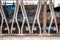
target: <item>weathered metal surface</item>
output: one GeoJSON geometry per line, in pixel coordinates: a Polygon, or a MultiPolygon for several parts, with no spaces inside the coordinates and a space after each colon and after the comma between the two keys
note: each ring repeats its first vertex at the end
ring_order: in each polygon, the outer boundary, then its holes
{"type": "MultiPolygon", "coordinates": [[[[45,5],[46,1],[44,3],[44,15],[43,19],[44,17],[43,22],[44,22],[43,25],[43,30],[44,34],[41,33],[42,29],[41,31],[41,26],[40,22],[39,17],[41,11],[42,3],[44,1],[39,0],[37,8],[36,13],[35,15],[32,23],[34,24],[32,24],[32,28],[31,30],[30,26],[27,14],[26,13],[25,7],[23,1],[23,0],[18,1],[20,0],[16,0],[16,4],[15,7],[16,5],[14,12],[12,20],[13,18],[12,22],[11,27],[9,30],[9,26],[4,12],[3,9],[1,2],[0,3],[1,7],[1,11],[0,12],[2,16],[1,31],[3,26],[3,21],[5,20],[7,27],[5,30],[8,29],[8,33],[9,35],[12,34],[13,30],[15,30],[14,27],[14,20],[16,22],[17,26],[16,25],[18,32],[17,34],[21,34],[24,35],[22,34],[26,35],[23,33],[24,24],[26,20],[27,26],[27,30],[29,33],[27,34],[33,34],[34,29],[35,31],[34,27],[36,20],[39,27],[39,34],[44,35],[45,35],[46,29],[46,21],[47,23],[46,18],[46,12],[47,14],[46,9],[46,3],[45,5]],[[22,26],[19,25],[18,20],[17,18],[18,14],[19,7],[21,7],[22,14],[23,18],[22,22],[22,26]]],[[[51,16],[51,20],[49,25],[49,29],[47,35],[50,34],[50,29],[53,22],[53,20],[54,20],[56,27],[56,31],[58,35],[58,27],[56,19],[55,13],[53,9],[53,7],[52,0],[50,0],[49,8],[50,8],[51,15],[49,16],[51,16]]],[[[31,17],[30,18],[31,20],[31,17]]],[[[3,34],[2,33],[2,35],[3,35],[3,34]]]]}

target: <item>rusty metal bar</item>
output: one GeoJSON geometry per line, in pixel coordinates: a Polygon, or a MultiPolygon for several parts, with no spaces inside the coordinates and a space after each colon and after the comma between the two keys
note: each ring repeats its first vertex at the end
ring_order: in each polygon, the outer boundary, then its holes
{"type": "Polygon", "coordinates": [[[51,19],[48,32],[50,35],[50,29],[53,22],[54,19],[54,21],[56,26],[56,30],[58,34],[58,27],[56,18],[55,13],[53,7],[53,5],[52,0],[50,0],[49,8],[50,8],[51,15],[51,19]]]}
{"type": "Polygon", "coordinates": [[[9,28],[9,26],[5,15],[2,5],[1,1],[0,0],[0,4],[1,10],[0,8],[1,13],[0,11],[2,17],[1,28],[1,32],[2,30],[3,24],[4,20],[5,20],[7,27],[8,31],[8,35],[10,33],[9,28]]]}
{"type": "Polygon", "coordinates": [[[46,30],[47,18],[46,20],[47,8],[47,1],[44,2],[44,6],[43,11],[44,9],[43,16],[43,34],[47,33],[46,30]]]}
{"type": "Polygon", "coordinates": [[[37,7],[37,8],[35,16],[32,27],[32,32],[33,34],[34,27],[36,20],[37,20],[40,32],[41,35],[41,27],[39,19],[40,12],[41,10],[42,4],[41,0],[39,0],[37,7]]]}

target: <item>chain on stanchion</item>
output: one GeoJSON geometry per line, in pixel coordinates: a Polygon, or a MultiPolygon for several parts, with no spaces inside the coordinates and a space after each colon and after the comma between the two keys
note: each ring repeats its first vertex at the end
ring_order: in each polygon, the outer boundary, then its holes
{"type": "Polygon", "coordinates": [[[42,4],[41,0],[39,0],[37,7],[36,13],[34,19],[32,27],[32,32],[33,34],[34,26],[36,21],[36,19],[39,27],[39,32],[41,35],[41,27],[39,17],[41,10],[42,4]]]}
{"type": "Polygon", "coordinates": [[[50,29],[53,22],[53,20],[54,20],[56,27],[56,31],[58,34],[58,27],[56,18],[53,6],[52,0],[48,0],[50,1],[49,6],[51,14],[51,19],[48,31],[49,35],[50,33],[50,29]]]}
{"type": "Polygon", "coordinates": [[[8,31],[8,35],[10,33],[9,28],[9,27],[5,14],[3,8],[1,0],[0,2],[0,12],[2,17],[1,26],[1,35],[2,33],[2,29],[4,20],[5,20],[7,27],[8,31]]]}
{"type": "Polygon", "coordinates": [[[11,27],[11,35],[12,33],[14,21],[16,21],[18,29],[18,33],[20,34],[20,28],[18,23],[17,16],[19,8],[18,0],[16,0],[15,11],[14,12],[13,19],[11,27]]]}

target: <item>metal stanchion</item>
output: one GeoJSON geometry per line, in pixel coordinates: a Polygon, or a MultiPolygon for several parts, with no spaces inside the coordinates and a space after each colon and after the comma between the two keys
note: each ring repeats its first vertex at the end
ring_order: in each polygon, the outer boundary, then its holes
{"type": "Polygon", "coordinates": [[[1,32],[2,34],[2,29],[4,20],[5,20],[7,27],[8,31],[8,35],[10,33],[9,28],[9,27],[5,14],[3,8],[1,1],[0,2],[0,12],[2,17],[1,26],[1,32]]]}
{"type": "Polygon", "coordinates": [[[51,15],[51,19],[48,32],[50,35],[50,29],[53,22],[54,19],[54,21],[56,26],[56,30],[58,34],[58,27],[56,18],[55,13],[53,7],[53,5],[52,0],[50,0],[49,8],[50,8],[51,15]]]}
{"type": "Polygon", "coordinates": [[[40,33],[41,35],[41,27],[39,19],[40,12],[41,10],[42,4],[41,0],[39,0],[36,12],[33,23],[32,28],[32,32],[33,34],[34,27],[36,20],[37,20],[39,28],[40,33]]]}
{"type": "Polygon", "coordinates": [[[47,33],[46,30],[47,18],[46,20],[47,8],[47,0],[44,1],[44,6],[43,11],[44,9],[43,16],[43,34],[46,34],[47,33]]]}

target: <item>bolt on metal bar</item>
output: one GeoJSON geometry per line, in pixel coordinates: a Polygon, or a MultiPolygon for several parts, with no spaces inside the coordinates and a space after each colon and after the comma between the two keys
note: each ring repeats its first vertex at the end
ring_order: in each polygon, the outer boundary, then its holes
{"type": "Polygon", "coordinates": [[[52,0],[50,0],[49,6],[51,14],[51,19],[48,32],[50,35],[50,29],[53,22],[54,19],[54,21],[56,26],[56,30],[58,34],[58,27],[56,18],[55,13],[53,7],[53,5],[52,0]]]}
{"type": "Polygon", "coordinates": [[[39,31],[41,35],[41,25],[39,20],[39,16],[41,11],[42,4],[41,0],[39,0],[37,7],[36,13],[34,19],[32,27],[32,32],[33,34],[34,27],[36,20],[37,20],[39,28],[40,31],[39,31]]]}
{"type": "Polygon", "coordinates": [[[10,33],[9,28],[9,27],[5,14],[3,8],[1,1],[0,2],[0,12],[2,17],[1,26],[1,32],[2,34],[2,29],[4,20],[5,20],[7,27],[8,31],[8,35],[10,33]]]}

